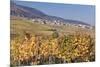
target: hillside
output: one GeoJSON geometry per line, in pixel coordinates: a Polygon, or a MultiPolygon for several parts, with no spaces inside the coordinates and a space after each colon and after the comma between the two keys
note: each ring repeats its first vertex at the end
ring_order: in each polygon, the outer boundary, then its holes
{"type": "Polygon", "coordinates": [[[11,1],[10,15],[13,16],[17,16],[24,17],[30,19],[38,19],[36,18],[49,21],[54,22],[55,21],[59,23],[60,22],[64,23],[77,24],[89,25],[90,27],[90,25],[81,21],[69,19],[64,19],[60,17],[53,16],[47,15],[41,11],[34,8],[29,7],[20,5],[18,5],[15,3],[11,1]]]}
{"type": "Polygon", "coordinates": [[[30,65],[53,64],[69,63],[84,62],[91,62],[95,61],[95,35],[94,30],[86,29],[78,27],[72,26],[66,26],[50,25],[46,24],[32,23],[32,21],[30,20],[25,19],[18,17],[13,17],[11,20],[10,32],[11,36],[10,52],[11,62],[10,64],[13,66],[25,66],[30,65]]]}
{"type": "Polygon", "coordinates": [[[11,19],[11,25],[10,23],[11,27],[11,34],[16,34],[23,35],[24,31],[30,32],[32,34],[37,34],[46,35],[50,35],[56,30],[59,34],[63,35],[67,34],[65,35],[70,34],[72,34],[77,32],[81,32],[91,34],[91,36],[94,36],[94,28],[93,30],[89,29],[82,28],[73,26],[67,26],[59,25],[61,26],[57,25],[52,25],[46,24],[34,23],[33,21],[26,19],[21,18],[21,17],[12,16],[11,19]]]}

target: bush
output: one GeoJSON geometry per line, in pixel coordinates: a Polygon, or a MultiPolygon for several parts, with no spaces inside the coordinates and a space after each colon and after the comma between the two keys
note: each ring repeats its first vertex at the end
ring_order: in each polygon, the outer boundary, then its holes
{"type": "Polygon", "coordinates": [[[52,37],[55,38],[59,37],[59,35],[57,31],[55,31],[52,33],[52,37]]]}

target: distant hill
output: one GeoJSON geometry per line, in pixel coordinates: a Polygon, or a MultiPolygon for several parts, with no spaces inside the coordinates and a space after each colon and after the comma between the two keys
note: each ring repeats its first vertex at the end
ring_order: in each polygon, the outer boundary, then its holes
{"type": "Polygon", "coordinates": [[[40,19],[50,21],[54,21],[59,22],[57,21],[66,23],[79,24],[87,25],[91,26],[89,24],[79,21],[76,20],[64,19],[60,17],[52,16],[46,14],[41,11],[37,10],[37,9],[24,6],[20,5],[17,4],[11,1],[10,6],[11,6],[10,11],[10,15],[13,16],[25,17],[26,18],[33,19],[37,18],[35,19],[40,19]]]}

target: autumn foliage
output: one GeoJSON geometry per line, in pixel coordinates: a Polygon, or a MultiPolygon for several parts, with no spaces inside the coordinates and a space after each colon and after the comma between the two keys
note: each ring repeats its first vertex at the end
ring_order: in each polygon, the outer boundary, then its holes
{"type": "Polygon", "coordinates": [[[77,34],[67,35],[61,35],[61,36],[57,34],[58,35],[53,34],[53,36],[52,38],[52,34],[51,36],[33,35],[32,35],[30,39],[26,40],[23,36],[23,38],[17,37],[12,40],[11,41],[10,49],[11,51],[11,65],[33,65],[46,64],[50,64],[67,63],[84,62],[96,61],[95,60],[95,42],[94,38],[93,38],[89,35],[88,34],[76,33],[77,34]],[[56,37],[54,37],[54,36],[58,36],[56,37]]]}

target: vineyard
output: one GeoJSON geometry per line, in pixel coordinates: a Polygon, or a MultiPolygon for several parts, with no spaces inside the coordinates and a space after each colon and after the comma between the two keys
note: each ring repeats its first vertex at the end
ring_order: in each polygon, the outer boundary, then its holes
{"type": "Polygon", "coordinates": [[[95,38],[91,37],[89,34],[81,33],[75,32],[77,33],[66,35],[59,35],[59,33],[55,32],[53,33],[51,34],[53,35],[46,35],[46,36],[33,34],[27,33],[22,37],[19,36],[14,38],[15,39],[11,39],[11,43],[10,48],[11,54],[10,58],[11,60],[11,64],[12,66],[27,65],[35,65],[52,64],[69,63],[84,62],[88,62],[95,61],[95,38]]]}
{"type": "Polygon", "coordinates": [[[83,5],[69,4],[51,3],[33,2],[28,2],[20,1],[22,2],[11,0],[10,3],[10,65],[11,67],[26,66],[42,65],[55,64],[61,64],[87,62],[94,62],[95,60],[95,5],[83,5]]]}

